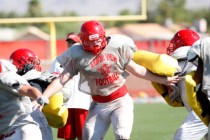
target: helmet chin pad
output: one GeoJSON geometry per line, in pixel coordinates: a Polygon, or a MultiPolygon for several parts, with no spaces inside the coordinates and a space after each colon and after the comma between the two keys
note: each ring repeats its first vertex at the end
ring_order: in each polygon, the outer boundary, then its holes
{"type": "Polygon", "coordinates": [[[101,53],[104,47],[102,49],[102,46],[92,46],[94,47],[90,49],[87,45],[87,47],[83,46],[84,50],[89,51],[87,52],[91,52],[91,53],[96,55],[101,53]]]}
{"type": "Polygon", "coordinates": [[[100,54],[101,52],[105,47],[107,43],[106,44],[106,39],[105,37],[101,37],[95,40],[91,40],[87,39],[89,40],[84,40],[83,43],[83,49],[90,52],[94,54],[100,54]]]}

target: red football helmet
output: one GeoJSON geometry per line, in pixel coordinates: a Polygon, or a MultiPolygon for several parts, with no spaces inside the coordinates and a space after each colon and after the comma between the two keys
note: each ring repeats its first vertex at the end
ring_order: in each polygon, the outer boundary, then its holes
{"type": "Polygon", "coordinates": [[[78,35],[72,32],[73,33],[69,33],[67,36],[66,40],[67,42],[72,40],[73,41],[76,43],[80,43],[81,45],[81,41],[78,35]]]}
{"type": "Polygon", "coordinates": [[[167,49],[167,54],[169,55],[173,52],[178,48],[184,46],[192,46],[194,42],[195,42],[200,39],[200,37],[195,31],[188,29],[183,29],[179,31],[178,31],[171,40],[169,45],[167,49]]]}
{"type": "Polygon", "coordinates": [[[24,48],[16,50],[10,55],[10,57],[9,58],[11,62],[15,65],[18,70],[17,74],[18,73],[21,74],[21,75],[26,73],[28,71],[32,69],[36,69],[37,71],[41,71],[40,61],[38,57],[32,50],[24,48]]]}
{"type": "Polygon", "coordinates": [[[81,39],[84,50],[89,51],[94,54],[99,54],[107,44],[105,32],[105,30],[101,23],[100,23],[97,21],[90,20],[90,21],[85,22],[81,27],[79,35],[81,39]]]}

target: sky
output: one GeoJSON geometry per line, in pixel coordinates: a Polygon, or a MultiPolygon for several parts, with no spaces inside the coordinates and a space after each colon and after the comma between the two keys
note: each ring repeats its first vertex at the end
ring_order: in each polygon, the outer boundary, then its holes
{"type": "MultiPolygon", "coordinates": [[[[138,10],[140,3],[141,0],[90,0],[40,0],[42,7],[43,11],[46,12],[53,12],[59,15],[65,11],[75,11],[78,15],[83,16],[95,16],[103,14],[110,15],[117,15],[121,10],[128,9],[132,12],[134,12],[138,10]]],[[[0,11],[6,12],[10,12],[13,11],[21,14],[26,12],[27,10],[27,6],[30,0],[0,0],[0,11]]],[[[196,9],[196,8],[209,7],[210,9],[210,0],[187,0],[187,2],[186,7],[196,9]]],[[[159,0],[152,0],[156,2],[161,1],[159,0]]]]}
{"type": "MultiPolygon", "coordinates": [[[[42,4],[42,8],[44,12],[53,12],[59,14],[65,11],[76,11],[77,13],[78,14],[82,16],[87,14],[92,16],[101,15],[99,14],[117,15],[120,10],[125,9],[123,8],[129,9],[132,11],[136,11],[138,7],[139,6],[135,6],[140,4],[140,0],[91,0],[40,0],[41,4],[42,4]]],[[[27,11],[27,6],[30,0],[0,0],[0,11],[8,12],[13,10],[14,11],[18,13],[23,13],[27,11]]]]}

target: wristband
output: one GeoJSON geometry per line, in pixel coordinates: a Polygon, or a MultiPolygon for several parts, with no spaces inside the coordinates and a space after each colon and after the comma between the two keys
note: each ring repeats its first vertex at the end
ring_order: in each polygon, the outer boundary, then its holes
{"type": "Polygon", "coordinates": [[[42,96],[37,99],[37,103],[41,105],[42,106],[49,104],[49,99],[43,96],[42,96]]]}

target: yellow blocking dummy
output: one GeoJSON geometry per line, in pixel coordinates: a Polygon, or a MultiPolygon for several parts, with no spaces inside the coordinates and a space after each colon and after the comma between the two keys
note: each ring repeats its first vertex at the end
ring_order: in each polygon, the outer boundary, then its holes
{"type": "Polygon", "coordinates": [[[209,116],[210,117],[209,115],[202,116],[203,111],[200,103],[197,99],[197,95],[195,91],[196,82],[195,82],[193,78],[195,73],[196,72],[192,72],[192,73],[185,76],[185,88],[186,98],[189,105],[193,110],[199,117],[204,123],[207,127],[208,125],[210,120],[209,116]]]}
{"type": "Polygon", "coordinates": [[[173,76],[178,66],[178,61],[172,57],[168,55],[164,54],[159,54],[146,51],[140,50],[134,53],[133,61],[145,67],[152,72],[159,75],[169,76],[173,76]]]}
{"type": "Polygon", "coordinates": [[[63,93],[61,92],[59,92],[55,94],[49,98],[49,104],[44,106],[42,110],[42,111],[44,114],[50,126],[55,127],[53,128],[58,128],[62,127],[66,124],[68,116],[68,110],[67,108],[63,106],[63,93]]]}
{"type": "Polygon", "coordinates": [[[183,107],[184,106],[182,101],[178,101],[174,100],[176,101],[171,101],[170,97],[169,99],[169,95],[168,91],[167,86],[157,83],[153,82],[151,82],[153,87],[154,87],[156,91],[160,94],[169,105],[173,107],[183,107]]]}
{"type": "MultiPolygon", "coordinates": [[[[159,75],[168,76],[173,76],[178,66],[178,61],[172,57],[168,55],[164,54],[159,54],[151,52],[140,50],[134,53],[133,61],[140,65],[141,65],[145,67],[152,72],[159,75]]],[[[174,107],[182,107],[184,103],[177,101],[172,102],[169,97],[168,91],[166,86],[164,85],[152,82],[153,87],[154,87],[159,94],[163,97],[168,104],[174,107]]]]}

